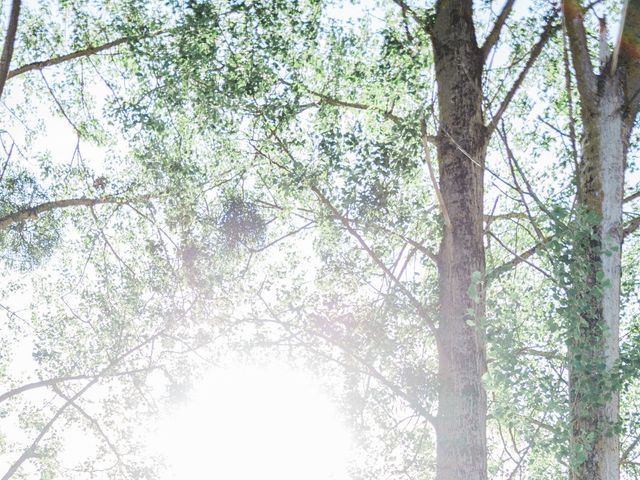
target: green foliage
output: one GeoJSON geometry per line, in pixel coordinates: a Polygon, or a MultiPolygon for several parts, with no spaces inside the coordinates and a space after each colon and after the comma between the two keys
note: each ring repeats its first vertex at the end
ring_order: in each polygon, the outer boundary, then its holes
{"type": "MultiPolygon", "coordinates": [[[[435,320],[439,277],[435,256],[444,229],[433,186],[425,170],[418,125],[422,117],[437,134],[433,63],[428,28],[434,17],[433,6],[411,8],[423,25],[393,4],[357,3],[350,7],[312,0],[150,2],[122,0],[105,4],[69,0],[30,5],[22,23],[14,62],[21,64],[126,36],[131,41],[109,52],[43,70],[48,86],[36,72],[11,89],[20,95],[5,98],[14,120],[7,119],[6,130],[24,131],[19,162],[13,156],[1,178],[0,218],[55,199],[114,196],[115,203],[52,212],[10,225],[0,233],[6,300],[21,296],[14,271],[29,270],[29,316],[7,312],[0,348],[0,373],[7,386],[19,386],[26,380],[12,368],[13,342],[25,335],[32,374],[29,379],[95,375],[138,345],[95,385],[96,394],[82,399],[126,453],[116,468],[100,473],[98,466],[114,463],[114,453],[81,413],[71,408],[38,448],[33,463],[45,478],[72,478],[61,460],[66,426],[83,426],[100,444],[96,458],[77,459],[77,468],[96,478],[156,478],[161,471],[136,438],[139,425],[154,422],[155,404],[182,398],[205,366],[221,358],[281,358],[308,365],[325,378],[337,378],[332,387],[357,438],[361,456],[353,469],[359,478],[432,478],[435,468],[433,431],[414,406],[437,413],[438,350],[427,324],[435,320]],[[53,158],[40,152],[45,133],[36,101],[79,139],[71,158],[53,158]],[[414,299],[435,317],[416,314],[414,299]]],[[[569,447],[569,374],[584,378],[582,393],[595,406],[619,387],[623,393],[623,421],[603,428],[623,431],[626,448],[638,437],[638,385],[637,238],[626,253],[623,322],[625,335],[619,372],[607,372],[595,348],[577,351],[585,335],[604,336],[589,320],[608,280],[580,260],[601,253],[594,243],[595,216],[573,209],[575,154],[557,131],[581,130],[564,84],[561,38],[553,39],[500,125],[521,165],[506,161],[497,135],[488,147],[486,214],[506,217],[487,223],[487,275],[474,271],[467,293],[476,304],[487,298],[485,318],[466,319],[487,336],[490,467],[491,476],[508,478],[513,469],[530,479],[562,478],[571,462],[582,462],[584,445],[569,447]],[[539,242],[538,254],[493,278],[489,274],[539,242]]],[[[510,21],[485,80],[487,113],[497,109],[489,102],[506,94],[543,21],[535,1],[532,15],[520,13],[510,21]]],[[[53,390],[54,402],[20,396],[1,406],[0,414],[21,420],[21,430],[32,439],[63,403],[53,390]]],[[[489,27],[496,6],[484,1],[477,6],[478,23],[489,27]]],[[[0,449],[19,453],[23,445],[5,434],[0,449]]],[[[79,380],[64,384],[62,393],[73,394],[86,383],[79,380]]]]}

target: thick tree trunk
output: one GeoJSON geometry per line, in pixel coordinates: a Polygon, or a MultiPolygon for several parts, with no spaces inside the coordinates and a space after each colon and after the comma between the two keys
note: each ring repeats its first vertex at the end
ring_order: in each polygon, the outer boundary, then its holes
{"type": "Polygon", "coordinates": [[[622,209],[624,174],[627,134],[624,119],[624,98],[622,85],[618,76],[605,73],[599,82],[596,102],[583,106],[582,115],[585,133],[583,157],[578,174],[578,227],[587,230],[576,239],[573,268],[575,299],[569,304],[573,313],[570,319],[568,345],[570,364],[570,387],[572,450],[574,454],[571,480],[617,480],[619,476],[619,440],[615,429],[618,418],[619,397],[614,380],[614,370],[619,354],[619,309],[622,237],[622,209]]]}
{"type": "Polygon", "coordinates": [[[482,383],[482,376],[485,371],[485,342],[481,324],[484,313],[484,291],[480,282],[486,272],[483,238],[483,176],[487,135],[482,112],[482,55],[476,41],[472,15],[472,2],[465,0],[440,0],[437,5],[435,24],[432,33],[439,103],[438,158],[442,199],[451,224],[446,229],[439,251],[439,296],[440,316],[437,335],[439,355],[439,403],[437,421],[437,455],[436,476],[437,480],[483,480],[487,478],[486,425],[486,396],[482,383]],[[477,290],[477,295],[470,295],[470,287],[477,290]]]}

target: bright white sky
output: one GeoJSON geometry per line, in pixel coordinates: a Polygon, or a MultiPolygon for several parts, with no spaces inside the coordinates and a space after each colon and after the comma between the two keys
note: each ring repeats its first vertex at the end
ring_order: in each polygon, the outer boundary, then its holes
{"type": "Polygon", "coordinates": [[[284,364],[273,364],[267,367],[238,366],[211,371],[191,394],[189,400],[172,411],[166,412],[150,442],[153,450],[163,453],[173,471],[166,480],[190,479],[245,480],[253,479],[270,480],[345,480],[349,478],[347,468],[352,449],[349,431],[340,420],[335,407],[310,374],[292,369],[284,364]]]}

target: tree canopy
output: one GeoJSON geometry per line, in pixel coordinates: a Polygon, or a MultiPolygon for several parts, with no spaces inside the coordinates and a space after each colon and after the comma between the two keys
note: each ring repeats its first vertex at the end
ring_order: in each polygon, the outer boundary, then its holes
{"type": "Polygon", "coordinates": [[[637,2],[522,1],[287,0],[91,1],[21,2],[3,2],[4,38],[0,67],[0,263],[4,279],[0,285],[0,462],[2,478],[164,478],[165,466],[147,449],[145,435],[165,405],[184,399],[212,365],[277,359],[312,370],[325,385],[357,440],[357,458],[350,467],[351,478],[466,480],[517,479],[614,480],[640,478],[640,301],[637,136],[639,15],[637,2]],[[68,454],[77,431],[93,438],[90,453],[68,454]]]}

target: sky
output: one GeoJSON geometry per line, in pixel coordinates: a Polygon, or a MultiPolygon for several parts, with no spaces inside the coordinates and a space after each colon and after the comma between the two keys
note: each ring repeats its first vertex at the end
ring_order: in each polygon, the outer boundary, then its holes
{"type": "Polygon", "coordinates": [[[260,478],[266,480],[348,480],[348,459],[352,453],[352,439],[335,406],[317,381],[306,371],[292,369],[288,364],[275,363],[265,366],[236,365],[222,369],[212,369],[189,395],[189,400],[166,410],[151,437],[151,449],[164,454],[171,470],[167,480],[193,479],[247,480],[260,478]]]}

